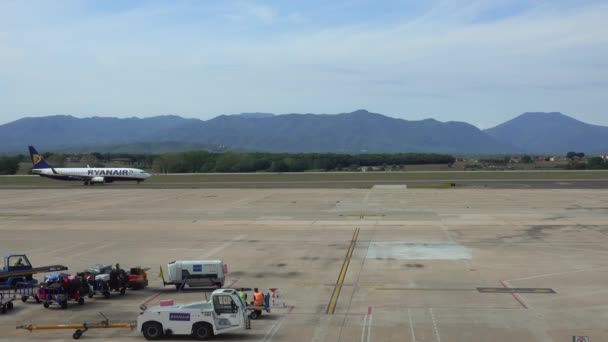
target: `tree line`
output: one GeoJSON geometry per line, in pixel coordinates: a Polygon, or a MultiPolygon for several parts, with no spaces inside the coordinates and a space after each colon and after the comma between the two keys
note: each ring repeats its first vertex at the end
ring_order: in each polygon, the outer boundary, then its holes
{"type": "MultiPolygon", "coordinates": [[[[424,164],[453,164],[456,160],[453,156],[445,154],[421,153],[369,154],[302,153],[298,154],[280,153],[264,153],[234,152],[216,153],[204,151],[192,151],[186,152],[161,154],[95,153],[76,155],[72,154],[44,153],[43,157],[51,164],[58,167],[66,166],[70,158],[74,158],[82,166],[100,167],[121,165],[149,170],[158,173],[205,173],[216,172],[220,173],[261,172],[342,171],[356,171],[364,167],[372,167],[380,170],[389,169],[395,166],[400,169],[407,165],[424,164]]],[[[600,157],[588,157],[584,160],[572,160],[585,156],[581,153],[570,153],[566,156],[573,158],[564,168],[569,169],[608,169],[608,160],[600,157]]],[[[0,175],[17,174],[20,163],[31,163],[28,155],[18,155],[16,156],[0,156],[0,175]]],[[[508,163],[511,157],[499,156],[481,158],[479,162],[508,163]]],[[[532,162],[530,158],[521,157],[522,162],[532,162]]]]}
{"type": "MultiPolygon", "coordinates": [[[[291,154],[287,153],[263,153],[235,152],[215,153],[204,151],[191,151],[186,152],[151,155],[141,154],[108,154],[94,153],[79,155],[44,153],[43,156],[48,163],[57,167],[66,166],[67,162],[71,158],[78,160],[78,164],[99,167],[113,165],[117,162],[133,167],[151,170],[158,173],[202,173],[217,172],[221,173],[234,172],[287,172],[356,170],[363,166],[370,167],[379,167],[399,165],[428,164],[452,164],[456,161],[453,156],[445,154],[421,153],[373,154],[356,154],[310,153],[291,154]]],[[[29,162],[29,156],[20,155],[13,157],[0,157],[0,171],[4,174],[15,174],[20,162],[29,162]]]]}
{"type": "Polygon", "coordinates": [[[157,156],[152,163],[152,169],[156,172],[161,173],[234,172],[283,172],[326,171],[355,170],[363,166],[409,165],[418,164],[451,164],[456,161],[452,155],[424,153],[374,154],[331,154],[309,153],[294,154],[280,153],[237,153],[233,152],[219,153],[214,153],[203,151],[194,151],[179,153],[168,153],[157,156]]]}
{"type": "Polygon", "coordinates": [[[7,175],[16,174],[19,168],[19,164],[24,156],[0,156],[0,175],[7,175]]]}

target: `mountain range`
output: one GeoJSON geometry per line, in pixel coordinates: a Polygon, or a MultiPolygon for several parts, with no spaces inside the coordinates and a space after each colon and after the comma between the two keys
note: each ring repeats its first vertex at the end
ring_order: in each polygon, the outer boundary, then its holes
{"type": "Polygon", "coordinates": [[[468,123],[455,121],[443,122],[431,119],[413,121],[394,118],[364,110],[358,110],[353,112],[333,115],[321,114],[293,114],[247,113],[232,115],[222,115],[209,120],[189,119],[171,115],[146,118],[126,118],[100,117],[80,118],[64,115],[24,118],[0,126],[0,153],[26,153],[26,145],[35,145],[42,151],[69,152],[112,152],[153,153],[203,149],[214,151],[240,150],[246,151],[285,152],[387,153],[404,152],[428,152],[464,154],[547,153],[563,154],[569,151],[581,151],[589,154],[608,152],[608,127],[587,124],[560,113],[526,113],[493,128],[482,130],[468,123]]]}

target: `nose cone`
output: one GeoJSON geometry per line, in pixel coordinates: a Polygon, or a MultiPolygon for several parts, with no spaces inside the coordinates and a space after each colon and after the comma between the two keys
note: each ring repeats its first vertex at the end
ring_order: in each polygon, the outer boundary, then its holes
{"type": "Polygon", "coordinates": [[[146,172],[145,174],[144,172],[144,178],[146,178],[146,179],[151,177],[151,174],[146,172]]]}

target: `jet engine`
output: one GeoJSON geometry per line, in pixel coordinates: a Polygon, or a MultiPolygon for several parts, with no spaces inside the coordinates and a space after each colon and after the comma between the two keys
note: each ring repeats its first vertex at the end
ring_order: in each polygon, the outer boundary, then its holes
{"type": "Polygon", "coordinates": [[[104,183],[104,177],[92,177],[90,180],[91,183],[104,183]]]}

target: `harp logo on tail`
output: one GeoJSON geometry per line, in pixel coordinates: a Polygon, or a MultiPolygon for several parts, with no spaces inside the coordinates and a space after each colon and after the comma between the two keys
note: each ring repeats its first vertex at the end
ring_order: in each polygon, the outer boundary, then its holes
{"type": "Polygon", "coordinates": [[[33,153],[32,158],[34,165],[38,164],[42,159],[42,157],[38,154],[34,154],[33,153]]]}

